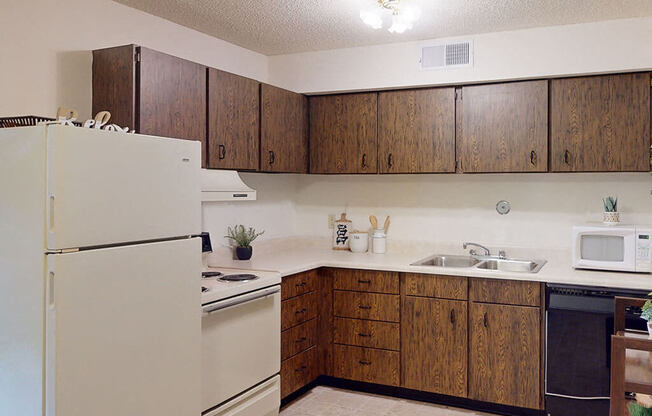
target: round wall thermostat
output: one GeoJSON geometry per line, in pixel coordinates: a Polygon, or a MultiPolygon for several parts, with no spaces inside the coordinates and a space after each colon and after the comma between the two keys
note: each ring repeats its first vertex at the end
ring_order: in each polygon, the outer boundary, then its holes
{"type": "Polygon", "coordinates": [[[502,200],[496,204],[496,211],[501,215],[505,215],[509,213],[511,209],[510,203],[508,201],[502,200]]]}

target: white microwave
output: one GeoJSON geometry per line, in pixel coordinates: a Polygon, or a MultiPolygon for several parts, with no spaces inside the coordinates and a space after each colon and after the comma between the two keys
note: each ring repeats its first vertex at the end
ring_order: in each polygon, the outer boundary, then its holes
{"type": "Polygon", "coordinates": [[[590,224],[573,227],[573,237],[572,256],[574,268],[635,272],[648,273],[652,272],[652,227],[629,225],[616,225],[590,224]]]}

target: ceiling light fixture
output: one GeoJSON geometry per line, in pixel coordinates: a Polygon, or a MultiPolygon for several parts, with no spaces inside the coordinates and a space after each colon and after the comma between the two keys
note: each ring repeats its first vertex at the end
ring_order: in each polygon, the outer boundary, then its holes
{"type": "Polygon", "coordinates": [[[366,9],[360,10],[360,17],[363,22],[374,29],[379,29],[383,27],[383,22],[387,16],[391,16],[391,24],[388,30],[392,33],[402,33],[412,28],[414,23],[419,17],[419,9],[415,6],[402,4],[400,0],[377,0],[376,6],[366,9]]]}

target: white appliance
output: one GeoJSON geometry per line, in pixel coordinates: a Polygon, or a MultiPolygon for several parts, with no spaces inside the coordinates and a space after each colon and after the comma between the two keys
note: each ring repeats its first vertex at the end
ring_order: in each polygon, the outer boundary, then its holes
{"type": "Polygon", "coordinates": [[[239,201],[252,200],[256,200],[256,191],[246,185],[239,175],[237,171],[206,169],[202,169],[201,174],[201,180],[202,202],[239,201]]]}
{"type": "Polygon", "coordinates": [[[200,233],[200,143],[53,125],[0,129],[0,415],[43,416],[196,416],[200,414],[200,387],[201,315],[199,310],[201,270],[201,239],[189,237],[200,233]]]}
{"type": "Polygon", "coordinates": [[[280,331],[281,327],[280,300],[280,275],[274,272],[252,271],[229,269],[212,269],[202,281],[202,407],[204,416],[278,416],[280,401],[280,331]],[[223,279],[237,279],[232,281],[223,279]]]}
{"type": "Polygon", "coordinates": [[[652,227],[632,225],[605,225],[597,223],[573,227],[573,244],[572,249],[573,267],[577,268],[647,273],[652,272],[652,247],[651,243],[652,227]]]}

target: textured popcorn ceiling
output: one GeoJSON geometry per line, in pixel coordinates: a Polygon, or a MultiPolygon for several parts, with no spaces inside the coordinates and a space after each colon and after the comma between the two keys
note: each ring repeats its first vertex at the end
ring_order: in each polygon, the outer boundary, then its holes
{"type": "Polygon", "coordinates": [[[438,38],[544,26],[548,26],[652,15],[652,0],[402,0],[406,2],[418,4],[423,14],[413,29],[403,34],[390,34],[386,29],[374,30],[364,25],[359,18],[359,8],[373,4],[377,0],[114,0],[119,2],[266,55],[271,55],[438,38]]]}

